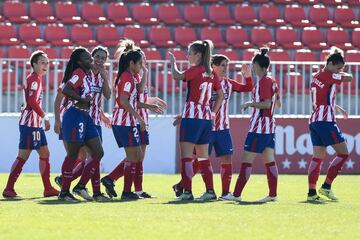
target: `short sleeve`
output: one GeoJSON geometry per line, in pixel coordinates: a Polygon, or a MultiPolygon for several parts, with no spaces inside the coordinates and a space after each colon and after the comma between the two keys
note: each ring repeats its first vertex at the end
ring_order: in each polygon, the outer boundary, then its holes
{"type": "Polygon", "coordinates": [[[272,97],[272,80],[270,78],[266,78],[260,81],[259,82],[259,88],[260,100],[271,99],[272,97]]]}
{"type": "Polygon", "coordinates": [[[199,73],[199,68],[194,66],[195,67],[191,67],[187,70],[186,70],[184,74],[185,74],[185,81],[191,81],[195,79],[199,73]]]}
{"type": "Polygon", "coordinates": [[[70,84],[73,88],[77,88],[81,86],[83,82],[83,79],[86,77],[84,72],[78,69],[76,70],[75,70],[70,78],[67,82],[67,84],[70,84]]]}
{"type": "Polygon", "coordinates": [[[215,91],[221,89],[222,89],[221,83],[219,78],[217,74],[214,72],[214,80],[213,78],[214,82],[214,89],[215,91]]]}
{"type": "Polygon", "coordinates": [[[338,73],[324,72],[322,72],[318,77],[321,82],[331,85],[334,84],[341,84],[343,82],[343,78],[342,74],[338,73]]]}
{"type": "Polygon", "coordinates": [[[120,80],[119,87],[119,92],[120,94],[124,94],[131,95],[131,93],[133,90],[135,85],[134,81],[130,76],[126,75],[122,75],[120,80]]]}

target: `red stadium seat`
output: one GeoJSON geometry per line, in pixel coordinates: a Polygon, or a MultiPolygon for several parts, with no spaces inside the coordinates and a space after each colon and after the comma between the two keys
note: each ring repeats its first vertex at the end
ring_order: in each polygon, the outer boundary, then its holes
{"type": "Polygon", "coordinates": [[[250,3],[267,3],[270,1],[264,0],[249,0],[250,3]]]}
{"type": "Polygon", "coordinates": [[[164,47],[168,48],[171,47],[175,47],[175,43],[172,39],[169,29],[165,27],[161,26],[154,26],[150,28],[149,33],[149,41],[154,45],[158,47],[164,47]]]}
{"type": "Polygon", "coordinates": [[[299,42],[299,39],[295,30],[291,27],[290,27],[282,26],[284,27],[277,28],[276,31],[276,40],[277,44],[286,49],[299,49],[303,47],[301,42],[299,42]]]}
{"type": "Polygon", "coordinates": [[[115,24],[133,24],[134,22],[129,13],[128,7],[121,2],[122,3],[109,3],[107,6],[107,16],[109,20],[115,24]]]}
{"type": "Polygon", "coordinates": [[[61,24],[55,25],[57,24],[49,24],[45,29],[45,40],[49,42],[54,46],[68,46],[72,45],[72,43],[69,38],[69,34],[65,27],[61,24]]]}
{"type": "Polygon", "coordinates": [[[224,3],[240,3],[244,2],[244,0],[223,0],[224,3]]]}
{"type": "Polygon", "coordinates": [[[325,62],[326,62],[326,59],[329,54],[330,54],[330,50],[328,49],[321,51],[320,56],[320,61],[325,62]]]}
{"type": "Polygon", "coordinates": [[[252,47],[252,45],[249,41],[246,31],[242,28],[238,26],[231,26],[226,29],[226,41],[231,45],[236,48],[247,48],[252,47]]]}
{"type": "Polygon", "coordinates": [[[119,34],[116,27],[112,25],[101,25],[97,27],[97,31],[96,34],[97,38],[96,38],[99,43],[109,47],[113,47],[117,46],[120,38],[119,34]]]}
{"type": "Polygon", "coordinates": [[[231,61],[239,61],[240,59],[240,58],[237,52],[232,49],[220,49],[217,53],[217,54],[221,54],[227,56],[230,60],[231,61]]]}
{"type": "Polygon", "coordinates": [[[307,94],[309,93],[309,83],[307,83],[302,74],[298,72],[292,72],[285,74],[285,75],[283,79],[284,87],[284,92],[288,92],[289,89],[291,94],[302,94],[304,93],[307,94]],[[304,87],[303,85],[304,83],[304,87]]]}
{"type": "Polygon", "coordinates": [[[15,71],[11,69],[10,70],[6,69],[2,71],[2,91],[15,91],[16,89],[20,90],[21,88],[21,86],[20,85],[16,83],[16,80],[15,71]]]}
{"type": "Polygon", "coordinates": [[[61,54],[60,52],[61,59],[69,59],[71,55],[75,48],[71,46],[66,46],[68,47],[63,47],[61,50],[61,54]]]}
{"type": "MultiPolygon", "coordinates": [[[[170,71],[167,72],[166,77],[167,77],[166,82],[166,87],[165,84],[165,72],[163,71],[162,70],[158,76],[158,87],[161,92],[165,92],[170,93],[173,91],[172,89],[174,85],[174,89],[175,93],[178,93],[180,88],[178,87],[179,83],[179,81],[176,81],[174,80],[170,71]]],[[[156,82],[154,85],[156,86],[156,82]]]]}
{"type": "MultiPolygon", "coordinates": [[[[301,50],[297,50],[294,55],[294,60],[298,62],[312,62],[318,61],[318,60],[315,55],[311,50],[305,49],[299,49],[301,50]]],[[[309,71],[311,67],[314,69],[318,69],[318,66],[316,65],[305,65],[305,70],[308,71],[309,71]]],[[[295,71],[301,70],[302,68],[302,64],[300,63],[300,65],[296,66],[295,67],[295,71]]]]}
{"type": "Polygon", "coordinates": [[[173,54],[175,56],[176,60],[182,61],[186,61],[187,60],[187,56],[186,51],[185,51],[182,49],[178,48],[175,48],[170,50],[173,54]]]}
{"type": "Polygon", "coordinates": [[[94,46],[98,43],[93,39],[93,33],[92,29],[85,24],[84,25],[76,24],[71,29],[71,38],[73,42],[77,44],[85,47],[94,46]]]}
{"type": "Polygon", "coordinates": [[[257,51],[257,49],[249,48],[251,49],[247,49],[243,51],[243,53],[242,60],[245,61],[251,61],[257,51]]]}
{"type": "Polygon", "coordinates": [[[301,5],[314,5],[320,3],[320,0],[297,0],[297,2],[301,5]]]}
{"type": "Polygon", "coordinates": [[[349,6],[356,7],[360,7],[360,1],[358,0],[348,0],[347,3],[349,6]]]}
{"type": "Polygon", "coordinates": [[[30,18],[29,18],[25,8],[25,3],[23,3],[19,1],[5,1],[3,4],[3,11],[4,17],[8,19],[11,23],[26,23],[30,22],[30,18]]]}
{"type": "Polygon", "coordinates": [[[293,3],[293,0],[274,0],[274,3],[277,4],[289,4],[293,3]]]}
{"type": "Polygon", "coordinates": [[[6,56],[2,48],[0,48],[0,58],[2,58],[6,57],[6,56]]]}
{"type": "Polygon", "coordinates": [[[235,24],[235,21],[232,19],[229,8],[227,5],[221,5],[218,4],[214,5],[210,5],[208,9],[209,15],[209,19],[213,22],[220,25],[229,24],[235,24]]]}
{"type": "Polygon", "coordinates": [[[255,26],[259,25],[260,23],[257,18],[255,14],[255,11],[253,7],[248,5],[236,5],[234,11],[234,16],[236,21],[242,25],[255,26]]]}
{"type": "Polygon", "coordinates": [[[48,2],[44,1],[38,1],[34,2],[31,2],[30,5],[30,17],[36,21],[38,23],[54,23],[56,22],[56,18],[54,16],[54,12],[51,5],[48,2]]]}
{"type": "Polygon", "coordinates": [[[25,24],[21,24],[19,28],[19,37],[21,41],[22,41],[26,44],[32,46],[38,46],[43,45],[46,43],[45,42],[42,38],[41,40],[41,35],[40,30],[35,23],[31,24],[23,23],[25,24]]]}
{"type": "Polygon", "coordinates": [[[350,40],[348,33],[341,28],[334,27],[327,31],[327,42],[329,46],[336,46],[344,50],[349,50],[353,48],[351,43],[350,40]]]}
{"type": "Polygon", "coordinates": [[[280,12],[278,7],[273,5],[262,5],[259,9],[259,20],[267,25],[274,26],[280,26],[284,25],[284,21],[280,16],[280,12]]]}
{"type": "Polygon", "coordinates": [[[104,15],[103,10],[100,4],[92,2],[84,2],[83,4],[82,2],[81,12],[82,18],[90,24],[103,24],[108,23],[108,21],[104,15]]]}
{"type": "Polygon", "coordinates": [[[132,8],[132,13],[134,18],[138,23],[143,24],[157,24],[159,23],[155,15],[153,7],[151,6],[147,3],[143,3],[143,4],[134,5],[132,8]]]}
{"type": "Polygon", "coordinates": [[[126,26],[123,31],[123,34],[124,38],[131,39],[137,44],[141,47],[147,47],[150,45],[148,41],[147,41],[145,37],[145,33],[144,28],[142,28],[138,25],[134,25],[136,26],[126,26]]]}
{"type": "Polygon", "coordinates": [[[317,27],[333,27],[337,25],[331,20],[330,14],[328,8],[325,7],[320,5],[316,5],[309,8],[309,17],[310,21],[314,23],[317,27]]]}
{"type": "Polygon", "coordinates": [[[188,23],[198,25],[207,25],[209,24],[209,20],[206,17],[205,12],[203,7],[199,5],[185,5],[184,8],[184,18],[188,23]]]}
{"type": "Polygon", "coordinates": [[[355,17],[354,11],[350,8],[346,6],[338,6],[334,11],[334,21],[339,25],[346,28],[353,28],[360,27],[360,25],[359,21],[355,21],[356,18],[355,17]]]}
{"type": "MultiPolygon", "coordinates": [[[[162,60],[162,58],[160,52],[155,48],[146,48],[142,49],[145,55],[147,60],[149,61],[154,60],[162,60]]],[[[155,70],[157,65],[161,70],[164,64],[158,63],[151,63],[151,68],[155,70]]]]}
{"type": "Polygon", "coordinates": [[[355,47],[360,48],[360,28],[355,28],[354,30],[353,28],[352,37],[352,43],[354,46],[355,47]]]}
{"type": "Polygon", "coordinates": [[[182,18],[180,14],[179,10],[177,6],[173,4],[163,4],[158,6],[158,17],[160,21],[166,24],[175,25],[183,25],[185,22],[182,18]]]}
{"type": "Polygon", "coordinates": [[[56,16],[62,23],[67,24],[71,24],[82,23],[83,21],[79,15],[77,11],[76,6],[71,2],[57,2],[55,7],[56,15],[56,16]]]}
{"type": "MultiPolygon", "coordinates": [[[[350,51],[346,51],[345,56],[345,61],[348,62],[360,62],[360,51],[356,50],[348,50],[350,51]]],[[[360,71],[360,66],[359,69],[360,71]]]]}
{"type": "Polygon", "coordinates": [[[212,40],[213,43],[215,48],[224,48],[228,47],[228,44],[224,41],[223,36],[219,28],[205,27],[201,29],[201,34],[200,32],[201,37],[199,37],[203,40],[207,40],[206,39],[212,40]]]}
{"type": "MultiPolygon", "coordinates": [[[[282,61],[291,61],[291,59],[288,51],[284,51],[283,49],[271,49],[268,54],[270,58],[271,62],[282,61]]],[[[282,64],[282,70],[287,72],[289,64],[282,64]]],[[[281,66],[280,64],[276,64],[276,70],[281,70],[281,66]]]]}
{"type": "MultiPolygon", "coordinates": [[[[8,49],[8,56],[9,58],[13,58],[18,59],[18,58],[23,59],[29,59],[30,55],[30,50],[25,46],[10,46],[8,49]]],[[[22,67],[24,66],[24,62],[23,61],[19,61],[18,67],[22,67]]],[[[27,64],[29,64],[28,61],[27,64]]]]}
{"type": "Polygon", "coordinates": [[[20,44],[20,41],[17,39],[17,35],[15,29],[11,23],[0,23],[0,45],[16,45],[20,44]]]}
{"type": "Polygon", "coordinates": [[[58,59],[59,57],[58,53],[57,53],[55,48],[51,47],[38,47],[37,50],[41,50],[45,52],[47,55],[49,59],[58,59]]]}
{"type": "Polygon", "coordinates": [[[177,27],[175,30],[174,38],[176,43],[183,47],[187,47],[189,43],[193,42],[193,41],[197,40],[197,38],[196,33],[194,28],[186,27],[177,27]]]}
{"type": "Polygon", "coordinates": [[[324,39],[322,32],[314,27],[305,27],[302,33],[302,43],[310,48],[310,49],[317,50],[327,49],[329,47],[328,46],[324,39]]]}
{"type": "Polygon", "coordinates": [[[326,6],[331,5],[335,6],[338,5],[343,5],[341,4],[345,3],[345,1],[337,0],[322,0],[322,4],[326,6]]]}
{"type": "Polygon", "coordinates": [[[270,45],[268,46],[273,47],[275,46],[275,42],[273,40],[272,34],[271,34],[270,30],[264,27],[254,27],[251,31],[251,41],[255,46],[262,47],[265,45],[270,45]]]}
{"type": "Polygon", "coordinates": [[[305,12],[304,8],[299,6],[300,5],[289,5],[285,7],[285,21],[289,23],[294,27],[306,27],[311,26],[311,23],[306,19],[305,12]]]}

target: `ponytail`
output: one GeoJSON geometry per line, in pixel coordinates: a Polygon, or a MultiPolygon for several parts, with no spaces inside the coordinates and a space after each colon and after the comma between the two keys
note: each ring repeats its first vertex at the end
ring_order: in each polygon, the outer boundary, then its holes
{"type": "Polygon", "coordinates": [[[336,47],[332,47],[330,51],[330,53],[326,58],[326,64],[329,64],[330,62],[334,65],[341,64],[345,64],[344,58],[344,54],[342,50],[336,47]]]}
{"type": "Polygon", "coordinates": [[[205,67],[207,73],[210,74],[211,74],[212,70],[211,65],[211,57],[213,48],[213,44],[211,40],[206,40],[202,41],[196,41],[190,44],[188,48],[192,50],[195,54],[197,53],[201,53],[201,58],[200,65],[205,67]]]}
{"type": "Polygon", "coordinates": [[[118,71],[117,76],[115,81],[115,85],[117,85],[119,81],[122,74],[123,73],[127,70],[131,61],[132,61],[135,63],[142,59],[142,55],[140,49],[136,49],[138,50],[130,50],[122,53],[119,60],[118,67],[118,71]]]}
{"type": "Polygon", "coordinates": [[[269,52],[269,48],[267,47],[263,47],[258,50],[252,60],[252,62],[253,64],[258,63],[260,67],[268,69],[267,68],[269,67],[270,63],[270,59],[267,53],[269,52]]]}

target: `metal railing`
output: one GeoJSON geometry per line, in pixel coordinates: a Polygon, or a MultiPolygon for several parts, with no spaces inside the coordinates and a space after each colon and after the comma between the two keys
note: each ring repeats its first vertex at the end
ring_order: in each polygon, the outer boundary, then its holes
{"type": "MultiPolygon", "coordinates": [[[[270,71],[273,77],[277,80],[279,87],[282,106],[276,113],[281,114],[303,115],[310,114],[311,108],[309,85],[312,74],[322,67],[323,62],[271,62],[270,71]]],[[[169,61],[161,60],[158,61],[148,60],[148,86],[149,96],[161,98],[167,102],[168,107],[165,113],[172,116],[181,112],[186,98],[186,83],[173,80],[171,76],[169,61]]],[[[19,112],[23,101],[23,92],[22,87],[27,75],[32,71],[27,59],[0,59],[0,105],[0,113],[11,112],[19,112]]],[[[346,63],[345,71],[353,74],[355,80],[350,84],[341,84],[337,96],[337,104],[341,105],[351,115],[358,115],[360,111],[359,102],[359,77],[360,63],[346,63]]],[[[45,111],[50,113],[53,112],[53,104],[57,91],[57,86],[61,83],[67,60],[63,59],[50,59],[50,68],[43,80],[43,86],[44,92],[42,104],[45,111]]],[[[229,111],[230,114],[240,114],[239,107],[242,103],[251,99],[251,93],[233,93],[231,97],[229,111]]],[[[229,62],[228,77],[238,81],[243,81],[240,73],[241,65],[250,62],[241,61],[237,62],[229,62]]],[[[113,60],[107,62],[110,83],[113,84],[117,71],[117,62],[113,60]]],[[[103,108],[105,112],[111,113],[113,108],[114,96],[108,101],[103,100],[103,108]]],[[[190,66],[187,61],[178,61],[178,67],[181,71],[186,69],[190,66]]]]}

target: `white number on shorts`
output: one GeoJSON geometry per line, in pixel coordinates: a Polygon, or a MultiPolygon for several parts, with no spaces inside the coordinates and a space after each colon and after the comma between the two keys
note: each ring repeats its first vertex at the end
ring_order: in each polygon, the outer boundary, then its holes
{"type": "Polygon", "coordinates": [[[199,88],[201,91],[201,93],[198,104],[203,104],[204,98],[205,98],[205,94],[207,94],[207,97],[208,101],[211,97],[212,91],[211,92],[212,87],[212,83],[206,82],[205,82],[201,84],[199,88]]]}
{"type": "Polygon", "coordinates": [[[84,129],[83,130],[84,124],[83,123],[79,123],[79,132],[82,133],[84,129]]]}
{"type": "Polygon", "coordinates": [[[40,141],[41,137],[41,136],[39,131],[33,131],[32,133],[33,137],[33,141],[40,141]]]}
{"type": "Polygon", "coordinates": [[[139,137],[138,129],[135,127],[133,129],[134,135],[135,137],[139,137]]]}

